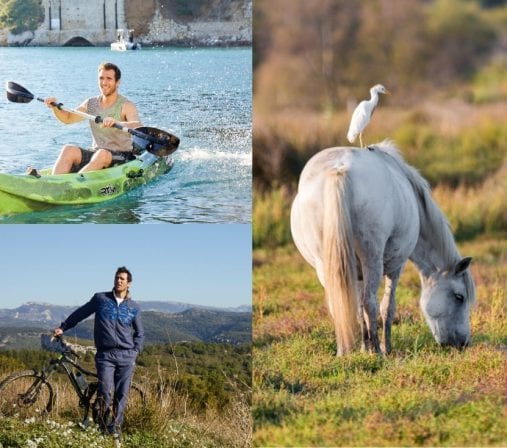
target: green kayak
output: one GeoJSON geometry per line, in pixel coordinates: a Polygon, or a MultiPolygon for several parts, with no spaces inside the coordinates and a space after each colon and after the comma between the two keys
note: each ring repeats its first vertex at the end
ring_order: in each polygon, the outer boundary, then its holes
{"type": "Polygon", "coordinates": [[[173,162],[171,156],[158,157],[146,151],[135,159],[127,163],[110,168],[82,174],[76,173],[60,175],[50,175],[50,170],[43,170],[40,177],[36,177],[25,174],[0,174],[0,215],[9,215],[44,210],[59,205],[72,205],[97,203],[109,200],[117,197],[168,172],[172,168],[173,162]]]}

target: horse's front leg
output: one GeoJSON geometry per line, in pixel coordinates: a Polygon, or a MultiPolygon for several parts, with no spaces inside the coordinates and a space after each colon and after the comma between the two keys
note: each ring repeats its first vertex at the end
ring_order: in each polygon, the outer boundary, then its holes
{"type": "Polygon", "coordinates": [[[386,354],[390,353],[392,349],[391,342],[391,329],[396,307],[395,292],[401,272],[401,268],[393,273],[385,276],[385,282],[384,295],[381,304],[381,315],[383,323],[383,349],[386,354]]]}
{"type": "Polygon", "coordinates": [[[365,322],[363,326],[363,348],[368,351],[377,353],[381,353],[380,345],[378,335],[377,321],[378,311],[377,292],[382,274],[382,265],[375,260],[371,259],[366,263],[362,263],[362,268],[364,281],[361,299],[361,303],[363,311],[363,317],[365,322]]]}

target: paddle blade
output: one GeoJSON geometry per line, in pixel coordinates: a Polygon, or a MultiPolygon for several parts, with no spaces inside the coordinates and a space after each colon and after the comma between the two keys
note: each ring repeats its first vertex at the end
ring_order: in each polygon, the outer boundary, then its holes
{"type": "Polygon", "coordinates": [[[132,135],[132,142],[134,147],[134,151],[137,152],[147,151],[159,157],[167,156],[175,152],[178,147],[180,142],[179,138],[167,132],[151,127],[139,127],[129,131],[132,135]]]}
{"type": "Polygon", "coordinates": [[[9,80],[6,84],[6,94],[8,101],[18,103],[29,103],[34,99],[34,95],[20,85],[9,80]]]}

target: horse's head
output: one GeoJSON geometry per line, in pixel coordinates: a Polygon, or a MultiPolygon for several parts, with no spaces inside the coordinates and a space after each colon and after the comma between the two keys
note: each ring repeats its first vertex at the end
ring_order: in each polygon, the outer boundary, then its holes
{"type": "Polygon", "coordinates": [[[421,300],[421,307],[427,322],[438,344],[459,347],[467,346],[470,342],[470,325],[469,321],[471,304],[475,301],[475,287],[468,268],[472,259],[468,256],[446,270],[439,270],[423,281],[421,300]]]}

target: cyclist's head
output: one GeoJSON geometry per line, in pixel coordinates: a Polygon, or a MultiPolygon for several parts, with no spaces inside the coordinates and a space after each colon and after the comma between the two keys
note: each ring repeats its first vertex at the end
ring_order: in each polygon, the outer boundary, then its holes
{"type": "Polygon", "coordinates": [[[128,284],[132,282],[132,275],[130,271],[124,266],[122,266],[118,268],[115,274],[115,279],[119,274],[124,273],[127,275],[128,284]]]}

